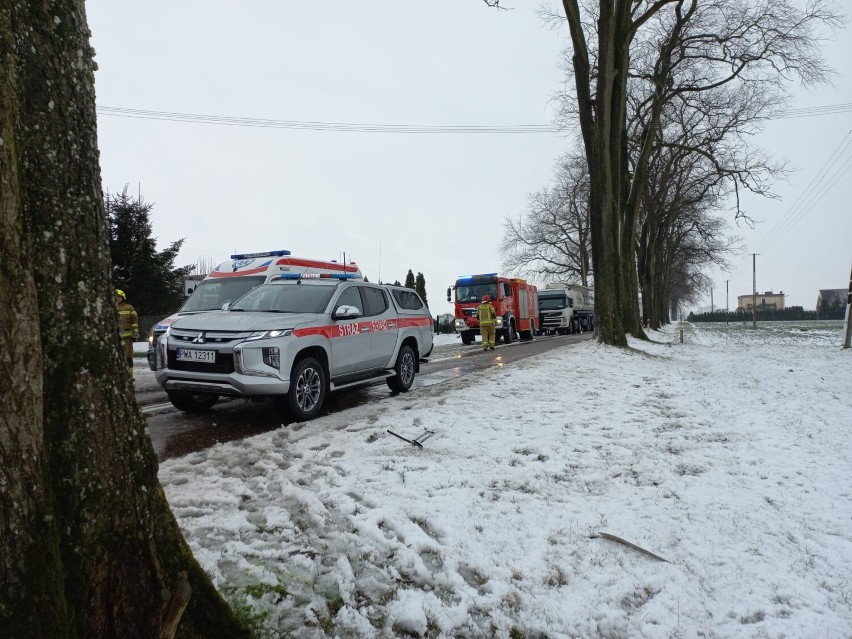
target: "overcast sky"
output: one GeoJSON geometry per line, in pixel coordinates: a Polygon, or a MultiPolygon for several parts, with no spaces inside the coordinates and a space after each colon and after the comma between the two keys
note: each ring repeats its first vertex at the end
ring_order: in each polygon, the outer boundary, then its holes
{"type": "MultiPolygon", "coordinates": [[[[117,192],[126,184],[154,205],[152,223],[161,248],[178,238],[187,238],[177,264],[226,260],[231,253],[286,249],[301,257],[335,259],[345,251],[371,280],[403,280],[408,269],[424,272],[432,314],[452,311],[444,293],[458,275],[499,271],[503,219],[524,210],[527,194],[547,185],[556,159],[572,145],[568,138],[552,133],[403,133],[300,130],[174,122],[99,114],[99,138],[104,189],[117,192]]],[[[335,2],[261,1],[238,3],[221,0],[131,3],[89,0],[87,6],[98,68],[96,79],[98,106],[272,120],[413,125],[551,125],[555,96],[565,81],[558,62],[568,39],[564,30],[550,30],[538,17],[539,2],[514,2],[512,11],[494,11],[478,0],[335,2]]],[[[784,290],[789,304],[814,308],[818,288],[845,288],[852,263],[852,133],[852,112],[774,121],[760,138],[765,150],[788,159],[798,170],[787,183],[776,185],[781,201],[746,201],[747,210],[762,223],[755,229],[735,229],[745,240],[745,253],[757,252],[757,290],[784,290]],[[801,198],[836,148],[837,160],[810,197],[801,198]]],[[[852,103],[852,41],[847,30],[828,47],[828,56],[839,72],[835,87],[798,93],[794,108],[852,103]]],[[[729,278],[732,309],[738,295],[752,292],[751,256],[736,257],[731,274],[713,273],[715,305],[725,307],[725,280],[729,278]]]]}

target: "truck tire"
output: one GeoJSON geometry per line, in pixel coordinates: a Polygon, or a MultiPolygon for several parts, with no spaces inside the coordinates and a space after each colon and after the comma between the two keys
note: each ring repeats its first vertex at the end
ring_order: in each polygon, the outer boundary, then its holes
{"type": "Polygon", "coordinates": [[[470,331],[466,331],[461,333],[461,337],[463,345],[468,345],[472,344],[474,340],[474,334],[470,331]]]}
{"type": "Polygon", "coordinates": [[[503,331],[503,340],[505,344],[510,344],[515,340],[516,336],[515,331],[514,324],[510,322],[509,326],[503,331]]]}
{"type": "Polygon", "coordinates": [[[167,391],[168,398],[173,405],[180,410],[190,413],[199,413],[208,411],[216,402],[219,396],[209,393],[192,393],[173,391],[167,391]]]}
{"type": "Polygon", "coordinates": [[[403,345],[398,355],[396,363],[394,367],[396,374],[386,379],[387,384],[390,389],[395,392],[407,392],[411,387],[415,377],[416,363],[416,359],[414,351],[409,345],[403,345]]]}
{"type": "Polygon", "coordinates": [[[527,331],[520,331],[520,338],[525,341],[530,341],[534,340],[536,332],[535,327],[535,321],[530,319],[530,329],[527,331]]]}
{"type": "Polygon", "coordinates": [[[298,421],[304,421],[314,418],[322,408],[327,391],[326,374],[322,365],[315,357],[305,357],[296,363],[291,373],[290,384],[290,389],[287,395],[287,406],[291,415],[298,421]]]}

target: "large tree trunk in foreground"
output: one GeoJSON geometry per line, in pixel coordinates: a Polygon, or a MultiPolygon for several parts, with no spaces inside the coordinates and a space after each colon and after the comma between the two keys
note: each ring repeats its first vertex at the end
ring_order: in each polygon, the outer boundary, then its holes
{"type": "Polygon", "coordinates": [[[83,0],[2,3],[0,10],[0,260],[0,463],[0,633],[3,637],[160,637],[178,571],[187,571],[193,592],[177,635],[213,637],[247,637],[192,556],[183,539],[157,480],[157,464],[119,349],[115,309],[112,302],[107,232],[98,166],[92,49],[89,45],[83,0]]]}

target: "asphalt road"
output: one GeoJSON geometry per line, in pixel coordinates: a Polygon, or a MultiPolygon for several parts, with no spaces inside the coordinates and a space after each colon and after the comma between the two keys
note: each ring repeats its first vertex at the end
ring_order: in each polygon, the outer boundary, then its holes
{"type": "MultiPolygon", "coordinates": [[[[203,449],[221,442],[231,441],[273,430],[289,422],[281,418],[270,401],[252,402],[236,399],[222,399],[211,411],[201,414],[188,414],[173,408],[145,364],[145,369],[137,369],[134,380],[137,402],[146,418],[150,438],[160,461],[203,449]]],[[[553,348],[592,339],[592,333],[564,336],[538,337],[530,342],[518,342],[508,345],[498,345],[494,351],[483,351],[478,343],[468,346],[452,344],[436,347],[428,363],[421,364],[421,370],[410,392],[440,382],[462,377],[494,366],[507,366],[521,359],[545,352],[553,348]]],[[[332,414],[369,402],[381,401],[392,395],[383,381],[332,393],[328,397],[322,414],[332,414]]]]}

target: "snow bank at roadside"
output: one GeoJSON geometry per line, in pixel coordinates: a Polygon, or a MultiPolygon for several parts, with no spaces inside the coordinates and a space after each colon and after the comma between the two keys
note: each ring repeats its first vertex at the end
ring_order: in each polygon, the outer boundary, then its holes
{"type": "Polygon", "coordinates": [[[659,343],[631,342],[631,349],[621,350],[584,343],[390,399],[162,463],[160,477],[179,522],[195,554],[229,600],[247,602],[267,636],[320,637],[509,637],[513,630],[527,637],[813,636],[846,638],[852,623],[852,486],[849,481],[852,369],[849,353],[823,340],[819,331],[750,330],[707,324],[688,330],[682,345],[673,330],[652,335],[659,343]],[[597,535],[611,533],[663,556],[670,564],[597,535]],[[422,450],[388,435],[388,429],[410,437],[434,429],[422,450]]]}

